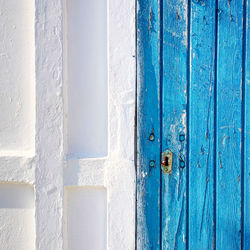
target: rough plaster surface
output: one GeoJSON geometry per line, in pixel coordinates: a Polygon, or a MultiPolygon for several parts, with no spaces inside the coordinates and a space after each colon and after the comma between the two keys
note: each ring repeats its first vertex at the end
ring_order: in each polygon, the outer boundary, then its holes
{"type": "MultiPolygon", "coordinates": [[[[107,249],[135,249],[135,177],[134,154],[134,125],[135,103],[135,0],[111,0],[107,2],[107,15],[108,43],[107,47],[108,73],[108,100],[107,131],[108,145],[107,156],[103,158],[78,158],[78,153],[73,157],[67,159],[67,110],[67,82],[64,82],[64,31],[63,21],[65,10],[65,2],[58,0],[34,0],[34,9],[30,3],[21,1],[25,8],[20,7],[16,14],[12,14],[12,8],[3,8],[6,4],[10,5],[17,1],[0,0],[0,6],[1,32],[5,29],[5,34],[13,34],[13,41],[21,41],[18,50],[22,51],[25,57],[32,58],[33,47],[35,51],[35,58],[33,66],[27,63],[18,68],[18,61],[12,64],[12,75],[20,74],[18,85],[22,91],[17,96],[13,96],[13,103],[18,102],[19,97],[26,100],[19,104],[21,110],[25,115],[20,117],[21,126],[18,119],[10,118],[12,125],[9,132],[0,126],[1,140],[6,136],[6,141],[1,141],[3,147],[0,156],[0,181],[11,184],[18,183],[32,184],[34,191],[34,208],[27,212],[29,208],[17,211],[4,208],[2,220],[11,218],[16,226],[6,228],[7,235],[17,239],[18,232],[25,226],[34,223],[33,231],[26,234],[34,233],[35,249],[44,250],[67,249],[63,227],[63,223],[66,210],[64,204],[64,189],[69,187],[86,187],[90,188],[105,187],[107,194],[107,210],[106,217],[107,231],[105,236],[107,249]],[[14,15],[21,20],[28,10],[28,19],[25,23],[24,35],[20,36],[18,29],[14,30],[9,24],[8,16],[14,15]],[[27,83],[25,75],[31,76],[34,68],[35,81],[27,83]],[[14,144],[11,138],[12,134],[17,134],[14,144]],[[34,28],[34,41],[31,35],[34,28]],[[25,104],[29,99],[29,105],[25,104]],[[31,154],[32,148],[35,152],[31,154]]],[[[0,53],[1,72],[10,69],[8,65],[3,63],[4,58],[3,53],[13,53],[1,44],[0,53]]],[[[20,236],[16,243],[23,244],[25,249],[30,249],[32,241],[28,241],[20,236]]],[[[9,79],[10,74],[0,73],[1,85],[9,79]]],[[[0,102],[1,111],[9,108],[6,103],[0,102]]],[[[12,94],[11,86],[4,83],[7,91],[12,94]]],[[[12,246],[13,242],[8,241],[9,249],[21,249],[12,246]]],[[[80,201],[80,206],[85,206],[84,201],[80,201]]],[[[15,112],[18,108],[13,106],[15,112]]],[[[86,223],[85,230],[89,227],[86,223]]],[[[26,60],[32,63],[32,59],[26,60]]]]}
{"type": "Polygon", "coordinates": [[[0,241],[1,249],[6,250],[35,250],[35,223],[34,216],[35,212],[34,209],[19,209],[13,208],[11,209],[0,209],[0,221],[1,225],[0,232],[0,241]]]}

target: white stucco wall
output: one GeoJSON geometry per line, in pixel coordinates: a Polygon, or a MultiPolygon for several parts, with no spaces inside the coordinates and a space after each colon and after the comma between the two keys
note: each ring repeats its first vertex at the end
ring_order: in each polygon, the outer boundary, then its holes
{"type": "Polygon", "coordinates": [[[134,153],[135,79],[135,0],[107,0],[106,5],[102,1],[102,8],[98,8],[98,0],[30,0],[26,1],[0,0],[0,157],[0,239],[1,249],[15,249],[22,250],[37,249],[41,250],[74,249],[112,249],[135,249],[135,176],[134,153]],[[88,22],[94,15],[81,15],[81,8],[88,7],[88,1],[91,6],[90,12],[97,10],[96,16],[99,20],[88,22]],[[80,41],[86,40],[86,44],[81,42],[70,44],[72,35],[68,32],[75,32],[77,41],[79,35],[74,28],[80,31],[80,41]],[[69,77],[69,61],[71,66],[78,65],[80,70],[73,72],[75,77],[69,77]],[[98,33],[98,28],[101,24],[106,29],[106,33],[98,33]],[[88,42],[91,37],[95,38],[99,34],[98,41],[88,42]],[[92,33],[88,26],[92,26],[98,34],[92,33]],[[87,55],[86,48],[80,46],[92,46],[87,55]],[[78,55],[77,51],[81,52],[86,58],[78,55]],[[106,19],[106,24],[102,23],[101,19],[106,19]],[[107,37],[107,45],[102,43],[107,37]],[[106,46],[108,51],[102,53],[106,46]],[[81,67],[84,73],[80,75],[81,67]]]}

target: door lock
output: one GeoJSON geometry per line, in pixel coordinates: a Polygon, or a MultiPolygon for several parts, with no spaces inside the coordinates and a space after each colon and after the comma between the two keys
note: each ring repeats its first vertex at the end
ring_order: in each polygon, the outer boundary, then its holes
{"type": "Polygon", "coordinates": [[[164,174],[165,173],[170,174],[172,172],[173,160],[173,154],[169,149],[167,150],[163,152],[162,151],[161,168],[164,174]]]}

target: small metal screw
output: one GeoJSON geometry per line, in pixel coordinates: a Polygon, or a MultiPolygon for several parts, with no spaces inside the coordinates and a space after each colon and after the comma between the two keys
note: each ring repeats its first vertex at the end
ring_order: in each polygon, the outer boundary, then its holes
{"type": "Polygon", "coordinates": [[[155,137],[153,133],[151,133],[149,137],[149,138],[150,141],[154,141],[155,139],[155,137]]]}
{"type": "Polygon", "coordinates": [[[149,166],[152,168],[153,167],[155,167],[155,161],[154,160],[150,160],[149,162],[149,166]]]}
{"type": "Polygon", "coordinates": [[[185,135],[184,134],[181,134],[179,135],[179,139],[182,143],[185,139],[185,135]]]}
{"type": "Polygon", "coordinates": [[[185,166],[185,162],[182,160],[180,160],[180,168],[184,168],[185,166]]]}

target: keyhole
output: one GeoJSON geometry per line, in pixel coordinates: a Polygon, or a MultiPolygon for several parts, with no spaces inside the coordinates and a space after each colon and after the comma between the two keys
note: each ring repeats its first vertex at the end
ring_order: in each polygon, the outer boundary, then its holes
{"type": "Polygon", "coordinates": [[[168,166],[169,162],[168,164],[169,160],[167,156],[165,158],[165,165],[168,166]]]}
{"type": "Polygon", "coordinates": [[[169,160],[167,156],[165,156],[163,162],[161,163],[165,166],[168,166],[169,162],[169,160]]]}

